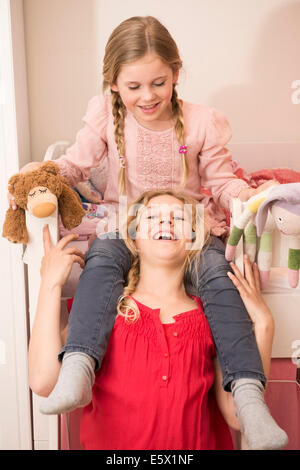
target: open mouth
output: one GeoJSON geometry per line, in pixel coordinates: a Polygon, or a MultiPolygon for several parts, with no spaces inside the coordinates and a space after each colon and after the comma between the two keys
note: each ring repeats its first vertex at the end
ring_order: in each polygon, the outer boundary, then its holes
{"type": "Polygon", "coordinates": [[[139,106],[139,107],[143,112],[147,113],[151,113],[155,111],[159,105],[161,103],[156,103],[152,105],[143,106],[139,106]]]}
{"type": "Polygon", "coordinates": [[[168,232],[158,232],[154,234],[152,238],[154,240],[161,240],[174,241],[178,240],[177,236],[175,234],[168,232]]]}

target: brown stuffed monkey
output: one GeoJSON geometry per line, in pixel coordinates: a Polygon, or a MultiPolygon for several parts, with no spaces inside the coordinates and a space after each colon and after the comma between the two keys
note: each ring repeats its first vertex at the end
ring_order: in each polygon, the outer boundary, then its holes
{"type": "Polygon", "coordinates": [[[11,207],[7,210],[3,228],[2,236],[11,242],[28,244],[29,239],[26,226],[25,209],[35,216],[41,218],[50,216],[57,208],[61,216],[62,223],[68,231],[80,224],[85,213],[82,207],[80,198],[76,192],[72,189],[67,179],[59,174],[59,166],[50,160],[41,164],[39,169],[26,173],[20,173],[12,176],[9,180],[9,191],[14,197],[18,208],[14,211],[11,207]]]}

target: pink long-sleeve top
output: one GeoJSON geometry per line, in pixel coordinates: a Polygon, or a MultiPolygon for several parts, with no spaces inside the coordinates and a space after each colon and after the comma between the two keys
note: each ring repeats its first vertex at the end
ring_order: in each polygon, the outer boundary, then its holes
{"type": "MultiPolygon", "coordinates": [[[[205,106],[184,101],[182,104],[185,129],[185,144],[188,148],[189,176],[184,191],[204,205],[211,220],[211,233],[217,236],[226,236],[228,232],[223,209],[229,210],[230,198],[238,196],[241,190],[248,187],[246,182],[237,178],[233,173],[231,163],[231,152],[225,147],[232,135],[230,126],[224,115],[218,110],[205,106]],[[211,192],[212,197],[201,193],[204,187],[211,192]]],[[[150,131],[138,123],[132,113],[128,111],[125,120],[124,130],[126,154],[126,197],[129,204],[147,189],[179,188],[181,177],[181,156],[174,128],[161,131],[150,131]]],[[[89,179],[90,168],[97,167],[107,155],[108,161],[108,173],[104,201],[117,207],[119,203],[118,178],[119,168],[119,156],[114,136],[114,127],[110,96],[97,95],[90,100],[83,120],[84,126],[77,134],[75,143],[56,161],[60,167],[60,171],[75,187],[79,182],[89,179]]]]}

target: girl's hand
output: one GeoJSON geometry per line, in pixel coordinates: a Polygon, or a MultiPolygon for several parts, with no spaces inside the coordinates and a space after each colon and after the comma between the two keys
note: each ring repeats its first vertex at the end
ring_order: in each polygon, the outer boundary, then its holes
{"type": "Polygon", "coordinates": [[[49,228],[47,224],[43,229],[44,256],[42,259],[41,271],[42,283],[50,287],[58,286],[61,287],[65,284],[70,274],[74,262],[78,262],[82,269],[84,268],[84,255],[81,251],[74,247],[64,249],[69,242],[78,238],[78,234],[70,234],[60,239],[56,246],[53,246],[50,237],[49,228]]]}
{"type": "Polygon", "coordinates": [[[238,290],[250,317],[255,326],[260,325],[265,325],[274,320],[271,313],[261,294],[259,272],[257,264],[255,263],[251,266],[250,260],[246,254],[244,257],[244,262],[245,278],[241,273],[237,266],[233,263],[229,263],[234,273],[229,272],[227,273],[229,277],[238,290]]]}
{"type": "Polygon", "coordinates": [[[18,209],[17,208],[17,204],[16,204],[14,196],[10,193],[7,194],[7,196],[10,209],[11,207],[14,210],[18,209]]]}
{"type": "Polygon", "coordinates": [[[238,198],[244,202],[248,201],[248,199],[249,199],[255,195],[256,195],[272,186],[275,186],[280,184],[278,181],[274,180],[270,180],[256,188],[246,188],[241,191],[238,196],[238,198]]]}

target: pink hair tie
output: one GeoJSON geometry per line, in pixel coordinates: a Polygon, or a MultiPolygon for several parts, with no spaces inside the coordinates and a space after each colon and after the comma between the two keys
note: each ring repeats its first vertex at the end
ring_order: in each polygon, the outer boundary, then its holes
{"type": "Polygon", "coordinates": [[[181,145],[179,148],[179,153],[182,154],[186,154],[187,152],[187,146],[185,145],[181,145]]]}
{"type": "Polygon", "coordinates": [[[120,156],[119,159],[120,166],[121,168],[125,168],[125,158],[124,156],[120,156]]]}

